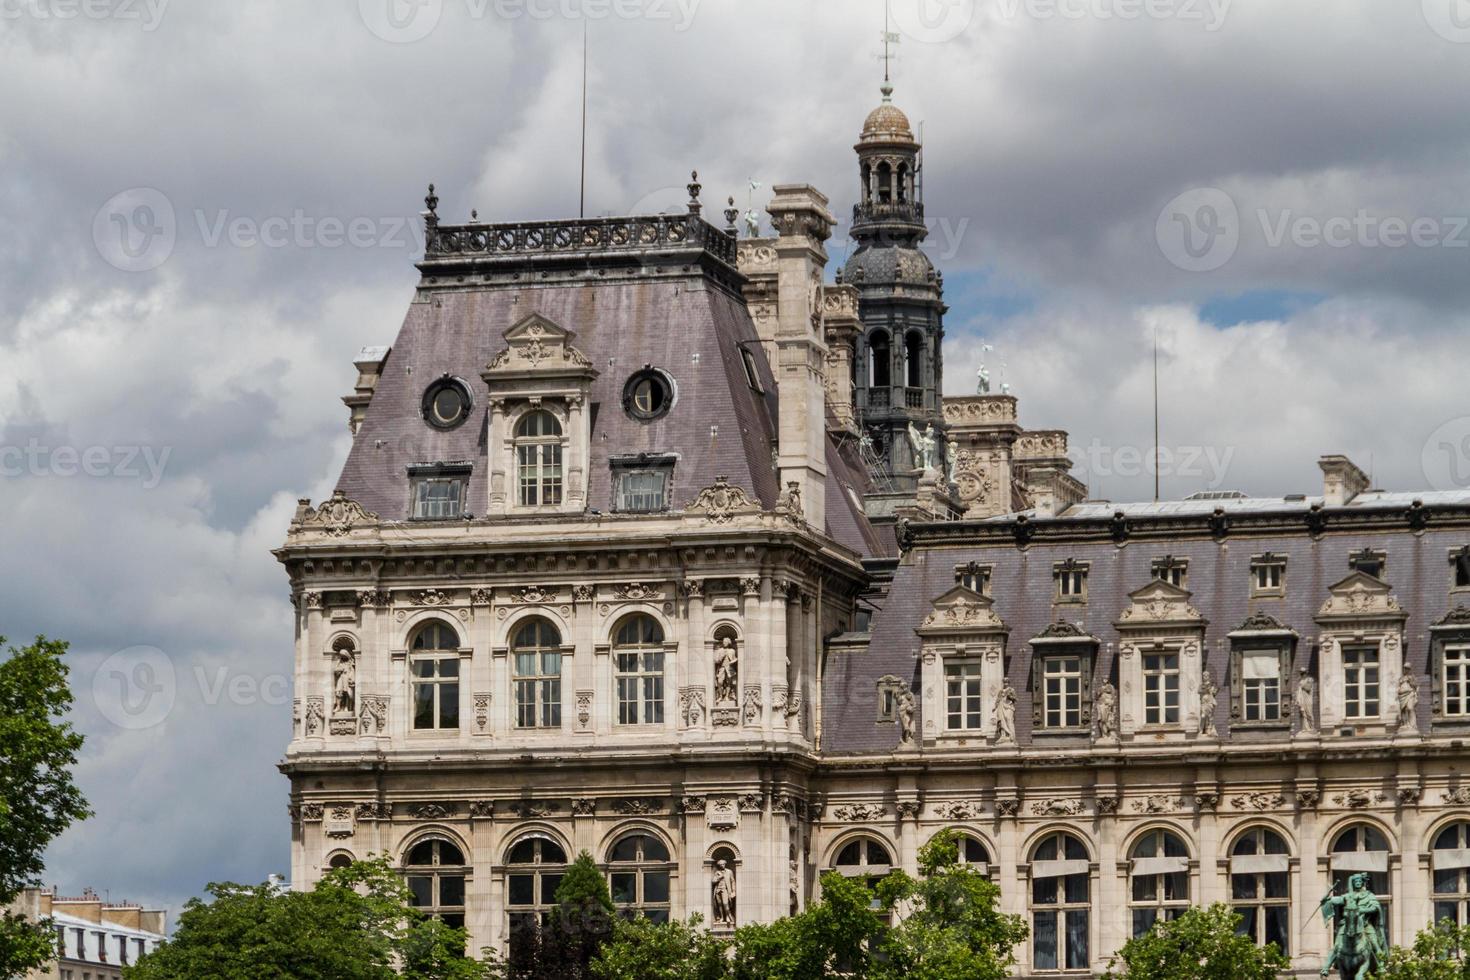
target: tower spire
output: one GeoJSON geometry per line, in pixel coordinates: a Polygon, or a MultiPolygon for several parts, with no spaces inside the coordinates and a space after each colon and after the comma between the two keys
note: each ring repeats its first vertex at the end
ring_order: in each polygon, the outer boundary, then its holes
{"type": "Polygon", "coordinates": [[[893,90],[890,71],[891,56],[891,46],[898,42],[898,36],[891,31],[891,0],[885,0],[885,24],[883,37],[884,43],[884,82],[880,90],[885,103],[890,102],[893,90]]]}

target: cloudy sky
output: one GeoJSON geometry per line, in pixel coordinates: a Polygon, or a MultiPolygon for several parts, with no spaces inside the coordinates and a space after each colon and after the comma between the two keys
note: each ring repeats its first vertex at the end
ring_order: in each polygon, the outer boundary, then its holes
{"type": "MultiPolygon", "coordinates": [[[[878,96],[883,4],[874,0],[257,0],[0,0],[0,338],[0,498],[8,572],[0,588],[0,630],[16,640],[43,632],[72,641],[78,724],[89,736],[79,778],[99,815],[54,846],[47,877],[71,893],[85,886],[174,908],[210,880],[256,881],[289,868],[285,780],[273,768],[289,736],[291,630],[286,580],[273,558],[296,498],[329,494],[348,446],[343,405],[358,347],[391,342],[415,283],[416,218],[428,180],[438,183],[445,217],[495,220],[576,215],[582,27],[590,26],[589,212],[622,213],[677,205],[690,168],[700,169],[708,206],[732,193],[745,206],[747,181],[815,183],[847,214],[857,188],[851,144],[878,96]]],[[[1027,426],[1068,428],[1093,495],[1117,500],[1150,495],[1151,344],[1159,338],[1166,496],[1219,487],[1264,493],[1313,492],[1318,454],[1348,452],[1386,488],[1452,487],[1470,480],[1470,403],[1463,397],[1470,276],[1470,2],[1440,0],[894,0],[896,102],[924,127],[931,255],[947,274],[949,394],[972,392],[983,339],[992,375],[1013,385],[1027,426]]]]}

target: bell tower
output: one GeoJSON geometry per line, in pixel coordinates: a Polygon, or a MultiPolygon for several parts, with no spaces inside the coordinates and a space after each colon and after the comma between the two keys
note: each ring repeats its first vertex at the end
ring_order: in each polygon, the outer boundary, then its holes
{"type": "Polygon", "coordinates": [[[942,378],[943,298],[942,277],[919,247],[925,238],[921,147],[905,114],[892,103],[892,86],[885,77],[881,104],[868,115],[856,146],[862,190],[854,210],[851,234],[857,246],[843,269],[841,281],[858,289],[861,326],[855,345],[855,397],[862,431],[895,490],[912,492],[918,484],[917,462],[908,435],[910,423],[922,431],[931,424],[943,443],[942,378]]]}

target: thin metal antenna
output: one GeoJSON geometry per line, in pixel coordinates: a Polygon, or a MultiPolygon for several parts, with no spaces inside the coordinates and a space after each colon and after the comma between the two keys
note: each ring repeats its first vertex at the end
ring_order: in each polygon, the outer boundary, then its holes
{"type": "Polygon", "coordinates": [[[587,104],[588,82],[588,28],[587,19],[583,17],[583,63],[582,86],[581,157],[579,203],[579,218],[585,218],[586,149],[587,145],[587,104]]]}
{"type": "Polygon", "coordinates": [[[1160,447],[1159,394],[1158,370],[1159,356],[1158,328],[1155,324],[1153,335],[1153,391],[1154,413],[1154,461],[1155,477],[1154,502],[1158,503],[1160,499],[1160,467],[1161,451],[1160,447]]]}
{"type": "Polygon", "coordinates": [[[887,87],[890,83],[890,43],[892,39],[891,30],[891,0],[885,0],[884,59],[884,82],[887,87]]]}

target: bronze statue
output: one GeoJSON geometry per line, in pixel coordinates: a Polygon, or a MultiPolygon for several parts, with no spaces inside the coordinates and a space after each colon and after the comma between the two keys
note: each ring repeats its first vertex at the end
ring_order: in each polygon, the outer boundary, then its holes
{"type": "Polygon", "coordinates": [[[1357,872],[1349,877],[1347,894],[1338,896],[1329,892],[1320,905],[1325,920],[1333,924],[1333,945],[1320,973],[1325,978],[1335,965],[1342,980],[1366,980],[1381,973],[1387,959],[1387,945],[1383,928],[1383,911],[1380,902],[1368,888],[1368,875],[1357,872]]]}

